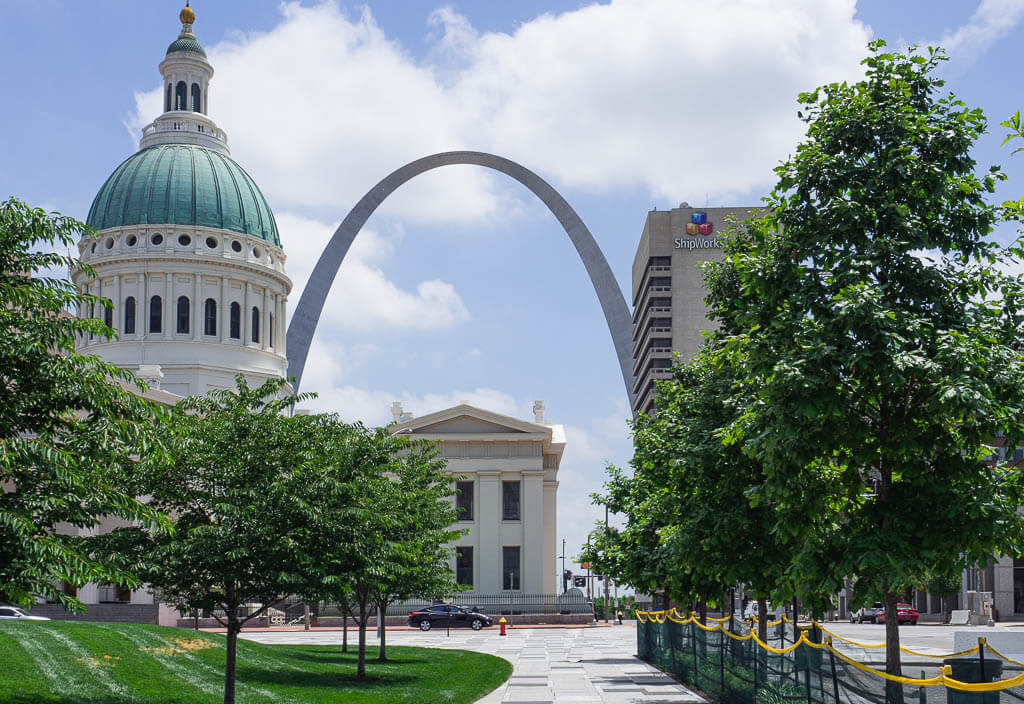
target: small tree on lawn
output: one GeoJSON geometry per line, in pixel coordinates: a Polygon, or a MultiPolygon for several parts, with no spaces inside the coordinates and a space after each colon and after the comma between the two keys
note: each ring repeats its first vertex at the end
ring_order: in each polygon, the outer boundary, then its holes
{"type": "Polygon", "coordinates": [[[138,487],[150,497],[150,504],[172,516],[173,533],[156,533],[138,529],[124,529],[110,536],[111,545],[135,563],[133,568],[168,601],[183,610],[208,610],[227,629],[224,704],[235,702],[236,639],[245,622],[263,615],[285,597],[300,590],[304,580],[299,571],[311,514],[316,511],[315,497],[310,495],[306,471],[316,460],[303,417],[288,417],[287,409],[296,397],[280,397],[286,381],[275,379],[251,389],[242,375],[237,375],[237,390],[213,390],[205,397],[190,397],[180,402],[159,429],[169,454],[167,461],[143,461],[138,487]]]}
{"type": "Polygon", "coordinates": [[[132,374],[74,349],[76,337],[115,337],[116,333],[97,318],[78,318],[66,312],[83,308],[101,311],[110,301],[77,290],[68,279],[53,277],[52,271],[66,270],[93,274],[81,261],[51,250],[71,246],[89,230],[74,219],[34,209],[12,198],[0,204],[0,601],[30,604],[38,597],[59,602],[67,609],[81,610],[81,603],[61,589],[62,582],[78,586],[90,582],[138,585],[136,577],[93,551],[89,540],[57,531],[60,525],[93,529],[104,515],[153,524],[158,515],[125,490],[118,471],[130,458],[159,452],[151,435],[156,409],[117,383],[142,385],[132,374]]]}
{"type": "MultiPolygon", "coordinates": [[[[438,459],[439,451],[435,445],[421,441],[410,443],[402,452],[388,494],[396,517],[388,536],[396,548],[391,561],[391,571],[378,577],[374,600],[379,614],[385,617],[390,603],[414,597],[437,599],[451,596],[457,589],[449,563],[452,551],[448,546],[466,531],[450,529],[457,521],[457,515],[451,498],[453,494],[452,479],[445,471],[446,461],[438,459]]],[[[378,660],[386,661],[386,630],[381,629],[378,660]]]]}
{"type": "Polygon", "coordinates": [[[941,52],[894,54],[875,41],[862,82],[829,85],[799,96],[809,134],[794,156],[777,168],[778,183],[767,202],[770,210],[726,242],[726,264],[740,283],[738,296],[712,298],[717,316],[737,323],[731,340],[758,395],[732,429],[746,452],[761,462],[765,480],[757,499],[771,502],[777,517],[775,529],[793,546],[794,571],[819,594],[839,590],[845,576],[856,576],[855,602],[879,598],[886,608],[887,673],[901,674],[896,599],[930,570],[953,571],[997,553],[1020,554],[1022,488],[1018,471],[985,462],[985,445],[999,429],[1014,443],[1022,437],[1024,373],[1019,340],[1021,281],[997,273],[997,246],[987,238],[1000,213],[984,200],[1002,174],[995,168],[978,178],[969,150],[986,126],[982,113],[941,92],[943,82],[932,74],[943,57],[941,52]]]}

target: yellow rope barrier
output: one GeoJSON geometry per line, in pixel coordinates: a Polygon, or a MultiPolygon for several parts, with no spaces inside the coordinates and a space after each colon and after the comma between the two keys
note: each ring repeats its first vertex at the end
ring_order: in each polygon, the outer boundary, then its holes
{"type": "Polygon", "coordinates": [[[1004,655],[1000,652],[991,646],[987,644],[986,640],[986,647],[987,651],[992,653],[1002,659],[1013,664],[1024,667],[1024,663],[1014,660],[1004,655]]]}
{"type": "MultiPolygon", "coordinates": [[[[641,623],[652,622],[662,624],[669,620],[683,625],[693,623],[706,631],[718,631],[735,640],[742,641],[753,639],[763,650],[776,654],[789,654],[804,644],[816,649],[827,650],[843,662],[863,672],[891,681],[913,686],[933,686],[940,685],[964,692],[983,692],[998,691],[1024,685],[1024,673],[1008,679],[984,683],[968,683],[953,679],[950,675],[952,669],[948,665],[941,667],[937,677],[923,679],[893,675],[868,666],[853,659],[835,648],[833,638],[861,647],[869,648],[884,647],[885,644],[861,644],[833,633],[816,622],[812,622],[829,636],[824,643],[816,643],[808,639],[806,631],[802,631],[794,644],[785,648],[775,648],[760,640],[751,628],[745,636],[732,633],[720,622],[714,626],[702,625],[693,613],[684,619],[675,608],[670,611],[636,611],[637,617],[641,623]]],[[[901,647],[901,651],[916,655],[935,658],[955,657],[973,654],[980,650],[978,645],[970,649],[946,655],[922,653],[901,647]]],[[[1024,666],[1024,664],[1007,657],[994,648],[988,647],[992,654],[1017,665],[1024,666]]],[[[776,625],[783,620],[789,621],[784,618],[767,625],[776,625]]]]}

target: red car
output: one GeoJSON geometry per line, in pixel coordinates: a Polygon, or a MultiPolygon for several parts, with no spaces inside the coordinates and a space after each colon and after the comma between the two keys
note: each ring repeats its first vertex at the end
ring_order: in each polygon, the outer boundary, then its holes
{"type": "MultiPolygon", "coordinates": [[[[898,624],[908,623],[912,625],[916,625],[919,617],[919,612],[912,605],[904,603],[898,603],[897,608],[898,624]]],[[[885,623],[885,609],[880,609],[876,615],[876,623],[885,623]]]]}

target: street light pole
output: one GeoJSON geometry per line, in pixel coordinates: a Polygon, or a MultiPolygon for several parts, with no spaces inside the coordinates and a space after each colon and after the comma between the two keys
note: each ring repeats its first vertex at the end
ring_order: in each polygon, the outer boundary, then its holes
{"type": "MultiPolygon", "coordinates": [[[[609,622],[609,588],[608,584],[610,578],[608,574],[608,566],[605,564],[604,573],[604,620],[606,624],[609,622]]],[[[605,510],[605,534],[607,539],[608,529],[608,507],[606,503],[605,510]]]]}

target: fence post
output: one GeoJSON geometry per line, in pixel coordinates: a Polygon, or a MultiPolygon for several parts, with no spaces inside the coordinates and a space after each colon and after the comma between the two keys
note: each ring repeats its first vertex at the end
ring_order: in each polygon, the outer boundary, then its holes
{"type": "Polygon", "coordinates": [[[985,669],[985,647],[986,639],[983,637],[979,637],[978,640],[979,651],[980,677],[980,682],[986,682],[985,669]]]}
{"type": "Polygon", "coordinates": [[[805,685],[807,704],[812,704],[811,683],[811,674],[810,670],[811,658],[810,646],[803,642],[793,654],[802,651],[803,660],[805,665],[805,685]]]}
{"type": "Polygon", "coordinates": [[[696,640],[697,636],[697,629],[695,615],[691,615],[691,644],[693,656],[693,682],[695,686],[699,687],[697,655],[697,644],[696,640]]]}
{"type": "Polygon", "coordinates": [[[832,651],[832,640],[830,636],[827,641],[829,655],[830,657],[830,667],[834,693],[835,704],[839,704],[840,701],[839,686],[835,664],[835,659],[834,654],[832,651]]]}
{"type": "Polygon", "coordinates": [[[724,634],[724,630],[719,626],[720,658],[720,682],[721,686],[720,691],[720,699],[725,699],[724,667],[724,653],[726,636],[724,634]]]}
{"type": "MultiPolygon", "coordinates": [[[[926,698],[927,700],[926,692],[926,688],[922,685],[919,689],[919,704],[926,704],[926,698]]],[[[925,679],[925,671],[921,669],[920,674],[920,679],[925,679]]]]}
{"type": "Polygon", "coordinates": [[[756,704],[757,699],[758,679],[758,662],[759,658],[758,656],[757,645],[753,638],[749,638],[748,643],[750,646],[750,651],[753,658],[753,693],[754,695],[753,700],[756,704]]]}

